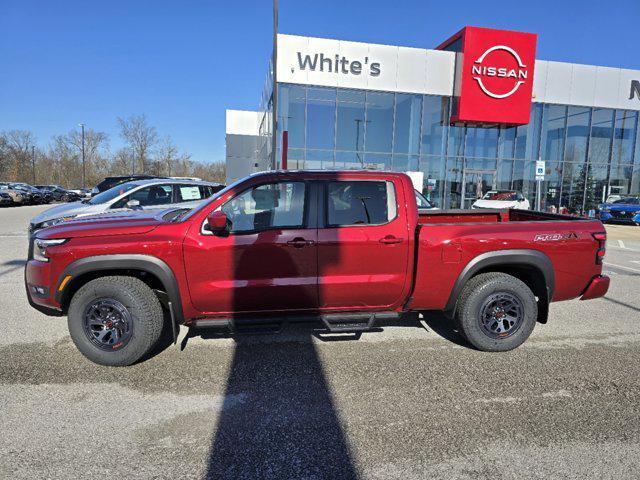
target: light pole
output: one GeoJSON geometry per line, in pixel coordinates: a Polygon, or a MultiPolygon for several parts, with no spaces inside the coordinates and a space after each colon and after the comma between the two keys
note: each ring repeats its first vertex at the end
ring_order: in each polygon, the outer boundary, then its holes
{"type": "Polygon", "coordinates": [[[273,0],[273,33],[272,72],[272,81],[273,85],[272,100],[272,147],[271,169],[276,169],[277,129],[278,100],[277,65],[277,43],[278,21],[278,0],[273,0]]]}
{"type": "Polygon", "coordinates": [[[80,123],[77,125],[81,127],[81,131],[82,153],[82,188],[86,188],[86,182],[85,159],[85,131],[84,129],[85,125],[84,123],[80,123]]]}
{"type": "Polygon", "coordinates": [[[35,164],[35,146],[32,145],[31,147],[32,167],[33,185],[37,184],[36,183],[35,164]]]}

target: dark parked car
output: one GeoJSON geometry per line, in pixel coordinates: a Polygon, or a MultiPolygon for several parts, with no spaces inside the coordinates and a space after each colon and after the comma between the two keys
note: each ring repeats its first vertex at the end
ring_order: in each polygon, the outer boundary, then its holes
{"type": "Polygon", "coordinates": [[[73,191],[64,188],[58,185],[41,185],[36,187],[43,191],[50,192],[53,197],[53,201],[71,202],[78,201],[82,199],[80,195],[73,191]]]}
{"type": "Polygon", "coordinates": [[[30,205],[40,204],[44,203],[42,193],[37,189],[26,184],[18,183],[10,183],[9,187],[22,193],[25,200],[24,204],[32,204],[30,205]]]}
{"type": "Polygon", "coordinates": [[[7,193],[0,192],[0,206],[8,206],[13,204],[13,201],[11,196],[7,193]]]}
{"type": "Polygon", "coordinates": [[[8,194],[11,199],[13,205],[24,205],[30,203],[30,194],[21,190],[18,190],[11,188],[10,184],[6,182],[0,182],[0,189],[3,193],[8,194]]]}
{"type": "Polygon", "coordinates": [[[91,191],[91,196],[94,196],[115,186],[124,183],[132,181],[141,180],[145,180],[159,178],[167,178],[151,175],[130,175],[126,176],[113,176],[107,177],[102,181],[95,186],[91,191]]]}

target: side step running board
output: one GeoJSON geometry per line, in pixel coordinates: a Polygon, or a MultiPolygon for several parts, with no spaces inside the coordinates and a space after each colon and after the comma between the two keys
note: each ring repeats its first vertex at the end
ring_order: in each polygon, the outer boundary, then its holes
{"type": "Polygon", "coordinates": [[[330,333],[351,333],[368,331],[375,327],[377,320],[387,321],[400,319],[401,314],[397,312],[360,312],[358,313],[343,313],[312,315],[294,315],[278,317],[259,317],[223,318],[207,318],[193,320],[191,326],[195,328],[210,329],[223,329],[233,333],[278,333],[286,322],[314,322],[321,321],[330,333]]]}
{"type": "Polygon", "coordinates": [[[374,327],[377,320],[394,320],[399,318],[400,314],[396,312],[372,312],[370,313],[349,313],[327,314],[321,315],[321,319],[325,326],[332,333],[345,333],[369,331],[374,327]]]}

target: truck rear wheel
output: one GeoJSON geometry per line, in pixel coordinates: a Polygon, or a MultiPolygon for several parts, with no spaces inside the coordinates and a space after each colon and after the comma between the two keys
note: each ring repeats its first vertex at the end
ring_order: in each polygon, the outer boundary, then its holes
{"type": "Polygon", "coordinates": [[[534,294],[526,284],[514,276],[497,272],[492,272],[479,275],[473,278],[465,285],[456,310],[456,322],[458,330],[467,341],[480,350],[485,351],[506,351],[514,349],[523,343],[530,335],[534,329],[537,318],[537,304],[534,294]]]}
{"type": "Polygon", "coordinates": [[[107,366],[125,366],[133,364],[150,352],[160,338],[164,320],[161,304],[151,289],[142,281],[134,277],[118,276],[108,276],[95,279],[85,284],[76,292],[71,301],[68,314],[68,324],[71,338],[82,354],[95,363],[107,366]]]}

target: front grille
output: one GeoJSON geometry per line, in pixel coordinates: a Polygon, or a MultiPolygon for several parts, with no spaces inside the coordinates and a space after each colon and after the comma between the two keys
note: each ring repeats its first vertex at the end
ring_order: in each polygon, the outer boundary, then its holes
{"type": "Polygon", "coordinates": [[[637,212],[623,211],[612,211],[610,212],[612,216],[612,217],[620,219],[631,219],[636,213],[637,212]]]}

